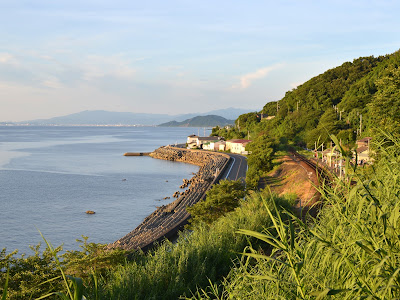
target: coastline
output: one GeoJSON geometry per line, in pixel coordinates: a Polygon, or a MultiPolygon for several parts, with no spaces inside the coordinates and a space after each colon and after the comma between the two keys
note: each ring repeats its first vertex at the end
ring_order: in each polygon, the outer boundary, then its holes
{"type": "Polygon", "coordinates": [[[115,242],[108,245],[106,249],[120,248],[126,250],[141,250],[145,251],[151,248],[155,243],[166,239],[175,237],[180,230],[186,225],[191,215],[186,211],[186,207],[191,206],[203,199],[210,188],[219,181],[221,176],[224,172],[230,160],[229,155],[222,153],[211,152],[202,150],[197,150],[178,148],[165,146],[157,149],[148,155],[152,158],[189,163],[200,166],[199,170],[190,180],[184,179],[184,183],[181,187],[187,189],[183,192],[176,192],[177,199],[167,205],[163,205],[157,208],[154,212],[144,219],[142,223],[129,233],[115,242]]]}

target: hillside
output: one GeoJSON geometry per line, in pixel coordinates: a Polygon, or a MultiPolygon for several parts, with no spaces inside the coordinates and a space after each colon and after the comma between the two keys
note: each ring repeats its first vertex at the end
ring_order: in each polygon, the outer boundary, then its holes
{"type": "Polygon", "coordinates": [[[213,134],[228,136],[228,138],[242,138],[250,133],[253,137],[261,134],[266,135],[284,144],[289,143],[310,148],[314,148],[315,143],[329,145],[330,141],[329,134],[335,134],[346,145],[352,146],[359,137],[378,134],[378,127],[388,132],[398,132],[400,127],[400,50],[392,54],[376,57],[362,57],[329,70],[309,80],[295,89],[288,91],[281,100],[267,103],[260,112],[266,115],[275,116],[273,120],[262,119],[255,113],[242,114],[235,122],[237,128],[229,133],[221,129],[216,129],[213,134]]]}
{"type": "Polygon", "coordinates": [[[234,120],[229,120],[217,115],[209,115],[205,116],[199,116],[188,119],[185,120],[180,122],[176,121],[173,121],[165,123],[159,125],[157,126],[166,127],[208,127],[223,126],[230,125],[234,124],[234,120]]]}

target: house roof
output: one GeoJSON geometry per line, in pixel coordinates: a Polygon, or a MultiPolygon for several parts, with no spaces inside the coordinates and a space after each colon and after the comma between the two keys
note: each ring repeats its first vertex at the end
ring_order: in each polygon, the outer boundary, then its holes
{"type": "Polygon", "coordinates": [[[187,136],[192,138],[199,137],[197,135],[194,134],[187,136]]]}
{"type": "Polygon", "coordinates": [[[365,137],[361,139],[356,142],[367,142],[373,139],[371,138],[373,137],[365,137]]]}
{"type": "Polygon", "coordinates": [[[339,151],[337,149],[329,148],[327,149],[326,149],[323,151],[321,152],[324,154],[334,153],[338,153],[339,151]]]}
{"type": "Polygon", "coordinates": [[[368,150],[370,148],[367,146],[362,146],[364,147],[360,147],[356,149],[356,151],[357,153],[361,153],[368,150]]]}
{"type": "Polygon", "coordinates": [[[217,137],[211,136],[213,137],[198,137],[198,140],[201,141],[216,141],[220,139],[217,137]]]}

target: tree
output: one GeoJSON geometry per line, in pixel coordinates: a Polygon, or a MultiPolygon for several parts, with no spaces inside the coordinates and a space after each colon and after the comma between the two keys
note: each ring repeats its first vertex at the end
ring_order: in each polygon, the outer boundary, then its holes
{"type": "Polygon", "coordinates": [[[375,82],[378,90],[374,96],[373,101],[369,105],[369,111],[371,126],[375,128],[381,127],[381,129],[392,132],[400,133],[400,67],[392,66],[388,68],[388,75],[380,79],[375,82]]]}
{"type": "Polygon", "coordinates": [[[208,191],[206,195],[206,199],[197,203],[191,207],[186,208],[192,217],[191,222],[192,224],[196,223],[203,222],[210,224],[216,220],[220,217],[233,210],[239,206],[239,200],[245,196],[245,189],[244,185],[240,180],[234,181],[225,180],[221,180],[219,184],[214,186],[211,190],[208,191]]]}

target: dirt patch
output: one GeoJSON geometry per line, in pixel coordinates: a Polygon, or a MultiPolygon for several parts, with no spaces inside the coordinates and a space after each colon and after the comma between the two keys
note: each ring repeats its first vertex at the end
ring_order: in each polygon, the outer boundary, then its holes
{"type": "Polygon", "coordinates": [[[314,170],[303,162],[299,161],[294,157],[288,155],[280,158],[278,163],[279,165],[265,177],[261,178],[259,185],[259,189],[264,188],[268,185],[272,191],[279,195],[288,194],[296,194],[297,198],[296,205],[298,209],[310,207],[318,200],[319,194],[315,188],[318,184],[318,180],[314,170]]]}

